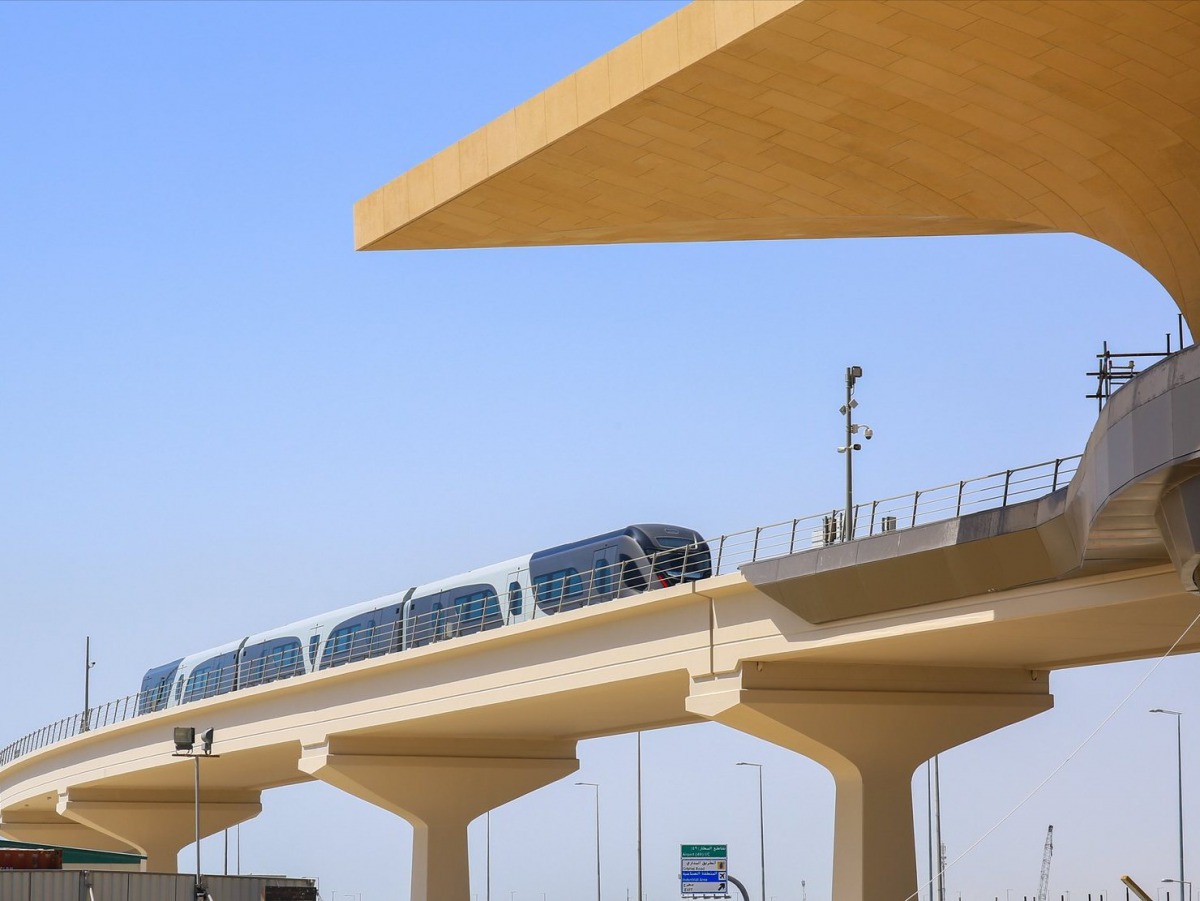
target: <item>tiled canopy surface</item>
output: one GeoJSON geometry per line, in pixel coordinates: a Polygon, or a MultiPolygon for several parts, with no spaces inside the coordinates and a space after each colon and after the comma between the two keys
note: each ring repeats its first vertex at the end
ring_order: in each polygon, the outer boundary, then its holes
{"type": "Polygon", "coordinates": [[[1095,238],[1138,260],[1170,290],[1196,330],[1200,322],[1200,1],[1175,0],[698,0],[361,200],[355,209],[356,243],[363,250],[674,241],[1072,231],[1095,238]]]}

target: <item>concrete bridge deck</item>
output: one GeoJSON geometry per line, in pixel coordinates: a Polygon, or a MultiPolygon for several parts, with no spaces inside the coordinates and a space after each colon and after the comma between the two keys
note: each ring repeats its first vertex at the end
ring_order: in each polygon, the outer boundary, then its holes
{"type": "Polygon", "coordinates": [[[1194,414],[1200,394],[1200,349],[1192,348],[1164,361],[1118,393],[1101,418],[1070,486],[1037,501],[748,565],[730,574],[201,701],[75,736],[0,767],[0,831],[17,839],[139,849],[152,869],[169,869],[192,836],[192,766],[171,756],[173,726],[203,722],[220,732],[221,757],[203,763],[202,831],[207,835],[258,814],[264,790],[319,778],[406,818],[416,826],[414,899],[466,897],[466,825],[484,811],[574,771],[581,738],[712,719],[805,754],[829,767],[837,783],[835,882],[838,897],[892,897],[915,888],[909,783],[914,769],[932,754],[1049,708],[1048,671],[1081,664],[1200,650],[1200,630],[1183,634],[1200,611],[1196,580],[1200,549],[1200,427],[1194,414]],[[921,585],[927,594],[887,587],[921,585]]]}

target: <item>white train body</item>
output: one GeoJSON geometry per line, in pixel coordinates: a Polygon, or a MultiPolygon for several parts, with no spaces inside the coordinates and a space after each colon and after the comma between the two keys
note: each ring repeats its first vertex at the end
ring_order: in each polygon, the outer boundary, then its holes
{"type": "Polygon", "coordinates": [[[226,693],[430,644],[661,587],[711,576],[710,551],[700,534],[690,529],[659,524],[642,524],[525,555],[296,622],[189,655],[149,670],[143,678],[138,713],[147,713],[226,693]]]}

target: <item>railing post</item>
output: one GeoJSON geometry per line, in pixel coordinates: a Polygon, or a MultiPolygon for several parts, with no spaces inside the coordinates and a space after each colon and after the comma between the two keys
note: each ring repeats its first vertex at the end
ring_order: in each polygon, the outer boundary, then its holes
{"type": "Polygon", "coordinates": [[[909,527],[915,527],[917,516],[917,509],[921,492],[919,490],[914,492],[914,498],[911,523],[909,527]]]}
{"type": "Polygon", "coordinates": [[[716,565],[714,569],[714,574],[720,575],[724,546],[726,539],[726,535],[721,535],[719,542],[718,551],[716,561],[716,565]]]}
{"type": "Polygon", "coordinates": [[[1057,490],[1057,484],[1061,461],[1059,458],[1054,461],[1054,467],[1052,485],[1052,492],[1057,490]]]}
{"type": "Polygon", "coordinates": [[[752,551],[751,562],[755,562],[757,559],[757,553],[762,526],[755,529],[755,534],[752,551]]]}
{"type": "Polygon", "coordinates": [[[789,547],[789,554],[794,553],[795,547],[796,533],[799,519],[793,519],[792,523],[789,547]]]}
{"type": "Polygon", "coordinates": [[[873,536],[873,532],[875,521],[878,501],[876,500],[872,502],[868,537],[873,536]]]}
{"type": "Polygon", "coordinates": [[[1005,479],[1003,496],[1002,507],[1006,507],[1009,493],[1012,470],[1007,470],[1005,479]]]}
{"type": "Polygon", "coordinates": [[[966,481],[960,480],[958,487],[956,510],[956,517],[961,516],[961,510],[964,486],[966,481]]]}

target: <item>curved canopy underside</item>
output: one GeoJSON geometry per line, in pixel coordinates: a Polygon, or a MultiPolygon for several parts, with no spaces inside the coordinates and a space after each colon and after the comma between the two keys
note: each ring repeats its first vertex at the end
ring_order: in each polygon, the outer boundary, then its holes
{"type": "Polygon", "coordinates": [[[1200,314],[1200,3],[1179,0],[983,0],[973,3],[932,0],[699,0],[359,201],[355,209],[356,245],[371,250],[717,240],[978,234],[1067,231],[1095,238],[1132,257],[1163,282],[1196,332],[1200,314]]]}

